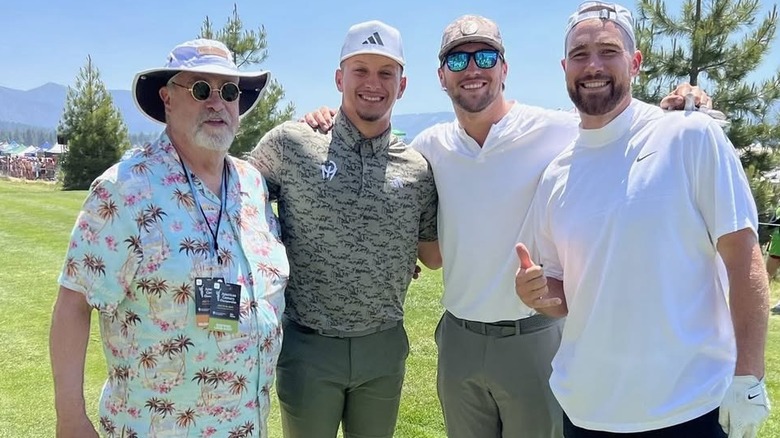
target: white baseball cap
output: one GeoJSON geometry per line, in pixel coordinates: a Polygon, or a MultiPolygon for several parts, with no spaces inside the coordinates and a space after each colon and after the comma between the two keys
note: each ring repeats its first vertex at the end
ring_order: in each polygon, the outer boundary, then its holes
{"type": "Polygon", "coordinates": [[[353,56],[361,54],[373,54],[387,57],[397,62],[402,66],[405,65],[401,35],[397,29],[380,21],[374,20],[356,24],[350,27],[341,50],[340,63],[353,56]]]}
{"type": "Polygon", "coordinates": [[[565,32],[564,43],[571,32],[576,25],[583,21],[591,19],[599,19],[612,21],[626,32],[636,48],[636,39],[633,26],[633,18],[631,12],[626,8],[618,4],[599,1],[587,1],[580,4],[576,11],[569,17],[565,32]]]}

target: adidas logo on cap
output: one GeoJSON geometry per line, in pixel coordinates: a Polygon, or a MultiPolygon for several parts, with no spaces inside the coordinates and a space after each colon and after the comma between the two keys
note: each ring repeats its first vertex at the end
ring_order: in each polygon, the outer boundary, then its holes
{"type": "Polygon", "coordinates": [[[379,33],[378,32],[374,32],[372,36],[368,37],[362,44],[377,44],[379,45],[384,46],[384,44],[379,33]]]}
{"type": "Polygon", "coordinates": [[[382,22],[374,20],[357,24],[350,27],[342,47],[340,61],[359,54],[372,54],[384,56],[394,60],[402,66],[405,65],[401,36],[398,30],[382,22]]]}

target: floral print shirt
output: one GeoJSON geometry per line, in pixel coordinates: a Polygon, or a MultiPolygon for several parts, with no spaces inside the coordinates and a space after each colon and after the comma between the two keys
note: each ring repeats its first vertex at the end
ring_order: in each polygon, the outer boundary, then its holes
{"type": "Polygon", "coordinates": [[[227,197],[217,237],[219,259],[213,251],[211,230],[215,230],[222,202],[191,173],[196,202],[178,155],[165,132],[158,139],[115,165],[94,181],[73,230],[60,285],[84,294],[89,304],[99,311],[101,336],[108,372],[100,403],[100,428],[108,437],[187,437],[265,437],[270,392],[281,342],[281,317],[284,306],[283,295],[289,272],[285,250],[280,241],[279,226],[268,201],[267,188],[261,174],[246,162],[228,156],[226,166],[228,174],[227,197]],[[216,332],[196,326],[194,287],[196,277],[220,277],[241,287],[239,328],[237,333],[216,332]]]}

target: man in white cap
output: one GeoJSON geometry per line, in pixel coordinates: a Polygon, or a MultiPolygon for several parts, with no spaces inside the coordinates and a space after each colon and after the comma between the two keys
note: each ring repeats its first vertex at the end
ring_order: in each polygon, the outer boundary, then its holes
{"type": "Polygon", "coordinates": [[[437,198],[432,174],[426,160],[391,133],[391,110],[404,91],[407,79],[403,76],[404,58],[400,34],[396,29],[376,20],[351,26],[341,50],[340,65],[335,74],[336,87],[342,94],[342,102],[330,134],[321,134],[298,122],[288,122],[270,131],[251,153],[251,160],[268,180],[271,197],[277,200],[283,236],[291,266],[290,283],[286,291],[285,334],[278,368],[277,391],[281,405],[284,436],[295,438],[334,438],[341,422],[344,438],[393,437],[409,346],[403,323],[403,305],[419,251],[424,264],[437,265],[426,256],[436,245],[437,198]]]}
{"type": "Polygon", "coordinates": [[[239,72],[227,47],[218,41],[201,39],[183,43],[173,48],[164,67],[140,72],[133,81],[133,94],[140,111],[166,126],[158,139],[115,165],[94,181],[73,230],[52,318],[50,348],[55,387],[58,437],[91,437],[98,436],[86,413],[83,386],[85,357],[92,309],[98,309],[102,343],[109,373],[100,400],[99,427],[106,436],[267,436],[266,423],[276,361],[281,347],[281,315],[284,306],[283,291],[290,270],[262,176],[247,162],[227,156],[241,116],[255,107],[270,79],[269,72],[239,72]]]}
{"type": "Polygon", "coordinates": [[[553,316],[568,315],[560,348],[554,359],[550,385],[564,412],[565,437],[726,437],[754,437],[770,409],[764,381],[764,353],[768,313],[768,285],[757,237],[757,211],[739,157],[715,119],[693,112],[667,112],[631,98],[631,80],[640,70],[642,55],[636,48],[631,14],[625,7],[613,3],[586,2],[570,17],[566,30],[564,68],[568,92],[581,117],[578,137],[547,168],[536,192],[529,222],[538,256],[533,256],[522,244],[516,249],[521,262],[516,279],[516,292],[527,306],[553,316]]]}

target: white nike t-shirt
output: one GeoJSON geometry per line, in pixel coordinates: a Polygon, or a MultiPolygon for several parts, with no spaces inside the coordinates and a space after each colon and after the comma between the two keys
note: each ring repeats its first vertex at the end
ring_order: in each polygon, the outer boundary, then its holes
{"type": "Polygon", "coordinates": [[[581,130],[578,140],[551,163],[540,183],[533,208],[533,223],[537,231],[536,243],[546,275],[563,280],[569,311],[561,345],[554,360],[550,386],[573,424],[587,429],[617,432],[635,432],[663,428],[693,419],[718,407],[733,375],[736,354],[733,328],[727,303],[725,271],[715,246],[720,235],[758,226],[756,208],[738,156],[722,130],[709,117],[695,113],[663,113],[660,109],[635,100],[624,112],[602,129],[581,130]]]}

